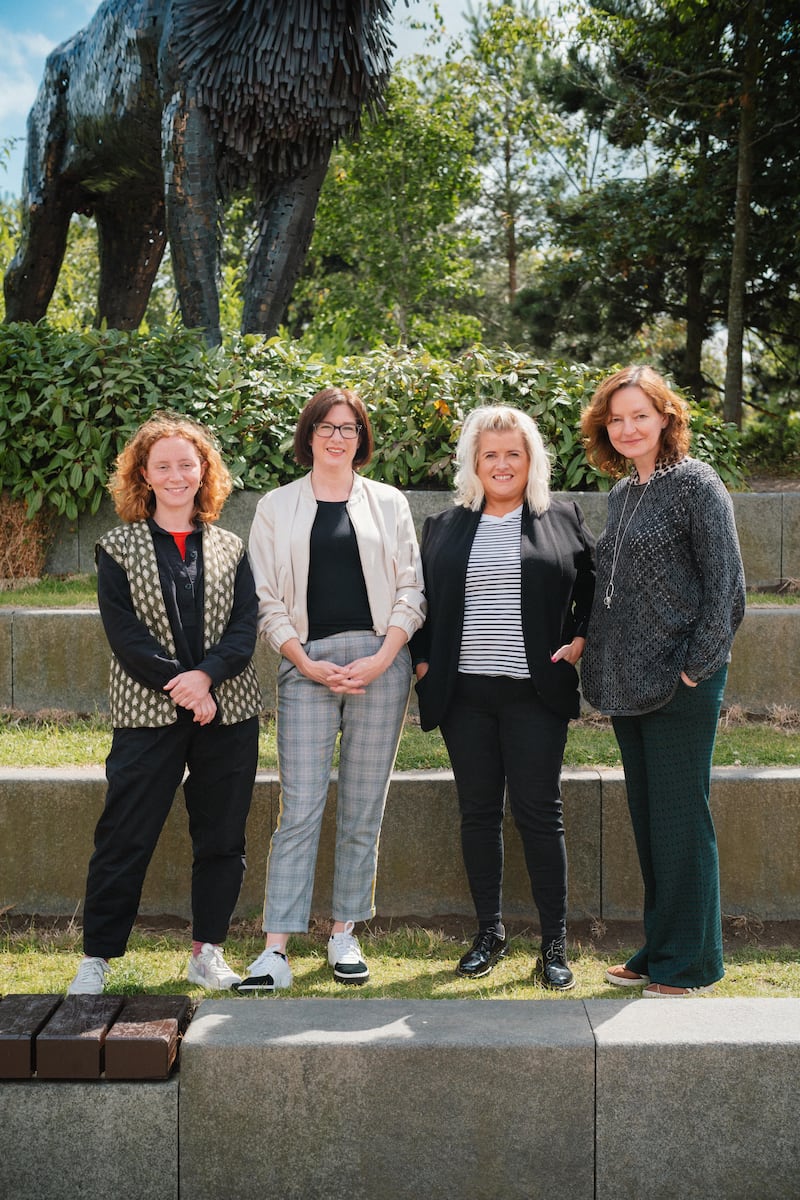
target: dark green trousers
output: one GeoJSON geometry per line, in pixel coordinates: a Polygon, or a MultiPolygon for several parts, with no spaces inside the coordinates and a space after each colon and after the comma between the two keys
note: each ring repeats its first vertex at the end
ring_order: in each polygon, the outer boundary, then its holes
{"type": "Polygon", "coordinates": [[[717,842],[709,805],[711,761],[727,671],[727,665],[693,689],[681,683],[675,695],[664,707],[644,715],[612,718],[622,756],[628,801],[644,885],[644,945],[626,964],[630,970],[649,976],[652,982],[678,987],[697,987],[711,984],[723,977],[722,943],[717,842]]]}

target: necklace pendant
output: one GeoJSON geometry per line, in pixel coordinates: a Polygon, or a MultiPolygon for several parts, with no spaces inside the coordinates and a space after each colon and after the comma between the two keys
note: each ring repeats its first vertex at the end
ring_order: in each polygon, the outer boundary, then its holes
{"type": "Polygon", "coordinates": [[[613,592],[613,585],[610,584],[607,589],[603,602],[607,610],[611,608],[613,592]]]}

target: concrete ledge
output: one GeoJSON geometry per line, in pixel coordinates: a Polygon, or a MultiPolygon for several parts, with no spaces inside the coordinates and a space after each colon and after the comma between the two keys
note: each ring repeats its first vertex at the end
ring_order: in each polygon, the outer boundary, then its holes
{"type": "Polygon", "coordinates": [[[795,1124],[800,1096],[800,999],[692,999],[664,1003],[641,999],[509,1001],[296,1000],[281,998],[204,1001],[184,1037],[179,1074],[166,1083],[0,1083],[0,1194],[7,1200],[58,1200],[122,1195],[138,1200],[213,1200],[250,1194],[259,1179],[274,1200],[452,1200],[512,1200],[551,1195],[553,1172],[571,1200],[672,1200],[793,1200],[798,1194],[800,1147],[795,1124]]]}
{"type": "Polygon", "coordinates": [[[647,1196],[659,1200],[770,1200],[790,1200],[800,1194],[800,1139],[797,1132],[797,1114],[800,1103],[800,999],[727,999],[699,998],[677,1002],[627,1001],[588,1001],[585,1006],[596,1044],[596,1194],[599,1200],[632,1200],[647,1196]]]}
{"type": "MultiPolygon", "coordinates": [[[[800,493],[735,493],[732,497],[748,585],[752,588],[773,586],[782,579],[800,579],[800,493]]],[[[61,520],[45,567],[50,574],[85,573],[94,571],[94,546],[98,537],[118,521],[109,498],[104,498],[97,515],[83,514],[75,521],[61,520]]],[[[247,540],[254,511],[261,494],[253,491],[235,491],[228,500],[219,524],[247,540]]],[[[448,507],[452,502],[450,492],[406,491],[418,532],[427,516],[448,507]]],[[[605,524],[607,494],[588,492],[555,493],[565,495],[579,503],[589,526],[596,536],[605,524]]]]}
{"type": "MultiPolygon", "coordinates": [[[[4,608],[0,610],[0,706],[26,712],[54,709],[85,713],[107,713],[110,653],[97,609],[50,609],[4,608]]],[[[800,605],[783,608],[749,606],[735,639],[724,704],[739,704],[748,712],[765,714],[774,704],[800,710],[800,673],[795,668],[800,659],[800,605]]],[[[265,710],[274,710],[278,656],[261,640],[254,655],[265,710]]],[[[411,712],[417,712],[416,695],[412,687],[411,712]]]]}
{"type": "Polygon", "coordinates": [[[338,1002],[319,1000],[262,1002],[213,1001],[202,1004],[184,1040],[181,1059],[180,1166],[181,1193],[202,1200],[247,1193],[246,1181],[268,1179],[270,1196],[300,1200],[451,1199],[492,1200],[550,1194],[542,1176],[556,1168],[560,1179],[568,1181],[571,1200],[594,1197],[594,1043],[582,1004],[541,1002],[345,1000],[338,1002]]]}
{"type": "MultiPolygon", "coordinates": [[[[23,913],[73,914],[84,893],[86,868],[92,851],[94,827],[103,805],[106,779],[98,767],[81,770],[8,769],[0,772],[0,845],[6,847],[0,883],[0,906],[11,905],[23,913]]],[[[800,841],[800,768],[716,768],[712,776],[712,810],[719,839],[723,912],[772,920],[800,920],[800,876],[796,852],[800,841]]],[[[380,916],[462,914],[470,921],[474,911],[462,868],[457,801],[451,772],[395,773],[391,782],[381,842],[376,901],[380,916]]],[[[562,773],[569,872],[569,918],[640,919],[642,904],[641,883],[621,770],[585,768],[562,773]]],[[[189,917],[191,862],[185,812],[177,798],[148,873],[140,912],[189,917]]],[[[259,771],[248,826],[248,869],[237,912],[242,918],[261,914],[267,845],[278,816],[279,790],[277,773],[259,771]]],[[[520,841],[510,817],[506,821],[504,911],[509,918],[535,919],[520,841]]],[[[333,874],[336,790],[334,779],[322,828],[313,911],[324,915],[330,911],[333,874]]]]}
{"type": "Polygon", "coordinates": [[[123,1196],[128,1200],[178,1200],[178,1078],[166,1081],[151,1083],[4,1082],[0,1086],[0,1195],[5,1200],[104,1200],[108,1197],[123,1196]]]}

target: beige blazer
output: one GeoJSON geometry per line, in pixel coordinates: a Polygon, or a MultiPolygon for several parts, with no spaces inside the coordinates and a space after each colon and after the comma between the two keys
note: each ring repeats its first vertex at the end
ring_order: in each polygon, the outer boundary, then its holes
{"type": "MultiPolygon", "coordinates": [[[[308,640],[307,592],[311,531],[318,507],[308,475],[264,495],[258,503],[249,538],[249,553],[259,600],[259,634],[277,650],[294,636],[304,643],[308,640]]],[[[409,638],[423,623],[425,612],[422,567],[409,503],[397,488],[356,475],[347,508],[355,532],[375,633],[384,636],[389,626],[401,627],[409,638]]]]}

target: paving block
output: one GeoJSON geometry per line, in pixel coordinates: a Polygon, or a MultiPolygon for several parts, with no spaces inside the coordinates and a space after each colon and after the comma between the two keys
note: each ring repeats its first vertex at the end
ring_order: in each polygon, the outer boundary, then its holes
{"type": "Polygon", "coordinates": [[[187,1032],[181,1051],[180,1166],[182,1194],[200,1200],[251,1194],[253,1182],[268,1179],[268,1194],[276,1200],[453,1200],[514,1200],[549,1194],[554,1170],[573,1200],[593,1198],[594,1044],[583,1006],[559,1001],[493,1001],[299,1000],[270,998],[202,1002],[187,1032]]]}
{"type": "Polygon", "coordinates": [[[123,997],[112,995],[68,995],[36,1038],[35,1054],[38,1079],[60,1079],[79,1080],[98,1079],[104,1070],[104,1046],[107,1033],[123,1006],[123,997]]]}
{"type": "Polygon", "coordinates": [[[783,508],[782,495],[773,493],[734,493],[732,499],[735,519],[748,588],[774,587],[782,577],[782,524],[783,508]]]}
{"type": "MultiPolygon", "coordinates": [[[[105,1200],[114,1196],[130,1200],[178,1200],[178,1078],[160,1082],[125,1083],[45,1081],[0,1082],[0,1195],[5,1200],[105,1200]]],[[[231,1200],[233,1194],[222,1189],[218,1200],[231,1200]]]]}
{"type": "Polygon", "coordinates": [[[597,1000],[585,1004],[597,1044],[596,1098],[597,1200],[675,1200],[792,1200],[800,1194],[800,1141],[796,1116],[800,1108],[800,999],[731,999],[704,997],[675,1000],[597,1000]]]}
{"type": "Polygon", "coordinates": [[[7,609],[0,609],[0,708],[13,708],[13,610],[7,609]]]}
{"type": "Polygon", "coordinates": [[[792,580],[800,584],[800,493],[784,493],[782,497],[783,530],[782,563],[781,577],[785,580],[792,580]]]}
{"type": "Polygon", "coordinates": [[[105,1043],[105,1076],[107,1080],[168,1078],[177,1058],[180,1041],[191,1018],[193,1007],[188,997],[172,995],[138,995],[126,999],[122,1010],[108,1032],[105,1043]]]}
{"type": "Polygon", "coordinates": [[[756,915],[763,920],[800,920],[800,868],[797,863],[800,844],[800,768],[714,768],[711,805],[718,841],[722,911],[728,915],[756,915]]]}
{"type": "Polygon", "coordinates": [[[800,658],[800,606],[767,608],[748,605],[744,619],[734,639],[724,699],[726,708],[738,703],[747,712],[765,714],[774,706],[800,710],[800,672],[796,669],[800,658]]]}
{"type": "Polygon", "coordinates": [[[80,713],[108,710],[108,685],[110,653],[98,610],[85,609],[18,609],[14,611],[13,680],[13,707],[29,712],[58,708],[80,713]],[[99,680],[103,680],[103,688],[98,687],[99,680]]]}
{"type": "Polygon", "coordinates": [[[3,998],[0,1002],[0,1079],[29,1079],[35,1073],[35,1038],[64,999],[61,994],[15,994],[3,998]]]}

